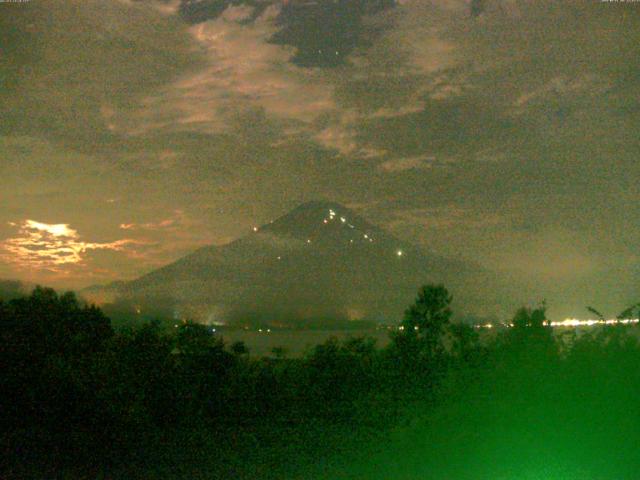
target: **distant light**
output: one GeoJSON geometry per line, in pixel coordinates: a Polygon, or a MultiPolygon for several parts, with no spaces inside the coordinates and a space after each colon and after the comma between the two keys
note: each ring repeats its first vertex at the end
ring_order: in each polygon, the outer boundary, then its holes
{"type": "Polygon", "coordinates": [[[340,219],[342,223],[346,223],[346,218],[344,217],[340,217],[340,219]]]}
{"type": "MultiPolygon", "coordinates": [[[[552,321],[547,323],[551,327],[563,327],[567,328],[576,327],[588,327],[600,325],[623,325],[636,324],[640,323],[640,319],[635,318],[627,319],[610,319],[606,320],[594,319],[589,319],[583,320],[572,318],[568,318],[562,321],[552,321]]],[[[494,324],[489,323],[485,324],[480,324],[475,326],[475,328],[483,328],[490,329],[494,328],[494,324]]],[[[514,323],[509,323],[503,325],[508,328],[514,328],[514,323]]]]}
{"type": "Polygon", "coordinates": [[[585,320],[581,320],[570,318],[560,322],[550,322],[550,326],[555,327],[572,327],[585,326],[602,325],[600,324],[609,325],[621,324],[623,325],[632,324],[636,324],[640,322],[640,319],[619,319],[597,320],[591,319],[585,320]]]}
{"type": "Polygon", "coordinates": [[[370,238],[369,237],[367,234],[365,234],[362,236],[366,239],[370,238]]]}
{"type": "Polygon", "coordinates": [[[254,226],[253,229],[254,232],[257,232],[258,231],[258,227],[254,226]]]}
{"type": "Polygon", "coordinates": [[[397,250],[396,255],[397,253],[398,258],[399,257],[403,256],[403,251],[401,250],[397,250]]]}
{"type": "Polygon", "coordinates": [[[352,243],[355,241],[352,239],[350,239],[349,242],[352,243]]]}
{"type": "Polygon", "coordinates": [[[258,331],[261,332],[262,332],[262,331],[261,327],[258,331]]]}
{"type": "Polygon", "coordinates": [[[281,256],[279,256],[278,255],[277,260],[281,260],[281,256]]]}
{"type": "Polygon", "coordinates": [[[307,243],[310,244],[311,243],[311,239],[307,239],[307,243]]]}
{"type": "Polygon", "coordinates": [[[177,328],[178,328],[178,324],[175,324],[174,327],[177,328]]]}
{"type": "Polygon", "coordinates": [[[325,218],[323,221],[324,224],[327,224],[328,222],[327,218],[326,220],[325,218]]]}
{"type": "Polygon", "coordinates": [[[267,333],[270,333],[272,331],[269,329],[267,329],[267,333]]]}

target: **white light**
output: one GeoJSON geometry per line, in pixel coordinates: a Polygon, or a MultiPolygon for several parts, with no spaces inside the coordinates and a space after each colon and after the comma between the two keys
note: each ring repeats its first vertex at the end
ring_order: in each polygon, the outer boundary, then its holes
{"type": "Polygon", "coordinates": [[[47,224],[27,219],[25,223],[28,228],[33,229],[40,231],[46,232],[56,237],[72,237],[72,238],[77,236],[77,232],[70,228],[68,224],[47,224]]]}
{"type": "Polygon", "coordinates": [[[398,257],[401,257],[403,255],[403,251],[401,250],[397,250],[396,254],[397,254],[398,257]]]}
{"type": "Polygon", "coordinates": [[[253,230],[255,232],[259,231],[258,230],[258,227],[255,227],[254,225],[253,230]]]}
{"type": "Polygon", "coordinates": [[[340,217],[340,219],[342,223],[346,223],[346,219],[344,217],[340,217]]]}
{"type": "Polygon", "coordinates": [[[368,239],[369,238],[367,234],[365,234],[362,236],[366,239],[368,239]]]}
{"type": "Polygon", "coordinates": [[[326,220],[325,218],[323,221],[324,224],[327,224],[328,222],[327,218],[326,220]]]}
{"type": "MultiPolygon", "coordinates": [[[[613,319],[603,320],[589,319],[583,320],[572,318],[568,318],[562,321],[554,321],[548,322],[548,325],[552,327],[568,328],[573,327],[587,327],[599,325],[623,325],[636,324],[640,323],[640,319],[613,319]]],[[[485,328],[490,329],[494,327],[494,325],[490,323],[477,325],[474,328],[485,328]]],[[[506,327],[511,328],[515,327],[513,323],[505,324],[506,327]]]]}
{"type": "Polygon", "coordinates": [[[278,255],[277,260],[281,260],[281,256],[279,256],[278,255]]]}
{"type": "Polygon", "coordinates": [[[307,239],[307,244],[310,244],[311,243],[311,239],[307,239]]]}
{"type": "Polygon", "coordinates": [[[631,324],[635,324],[640,322],[640,319],[619,319],[597,320],[593,319],[581,320],[573,318],[569,318],[559,322],[550,322],[550,326],[555,327],[576,327],[581,326],[606,325],[611,325],[620,324],[624,325],[631,324]]]}

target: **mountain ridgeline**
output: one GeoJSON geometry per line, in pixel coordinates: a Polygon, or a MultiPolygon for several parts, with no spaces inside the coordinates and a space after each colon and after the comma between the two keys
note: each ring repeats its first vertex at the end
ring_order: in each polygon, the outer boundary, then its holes
{"type": "Polygon", "coordinates": [[[94,294],[108,291],[117,298],[116,303],[141,311],[169,314],[176,318],[187,318],[206,323],[287,326],[323,326],[360,320],[379,322],[395,322],[401,317],[404,307],[412,301],[418,286],[428,282],[443,282],[456,294],[464,292],[465,302],[456,302],[460,310],[470,312],[469,306],[482,307],[481,296],[473,294],[472,284],[487,284],[488,274],[478,266],[434,255],[397,238],[365,220],[347,208],[336,203],[315,201],[300,205],[285,215],[226,245],[203,247],[171,264],[129,282],[120,282],[83,293],[90,298],[94,294]]]}

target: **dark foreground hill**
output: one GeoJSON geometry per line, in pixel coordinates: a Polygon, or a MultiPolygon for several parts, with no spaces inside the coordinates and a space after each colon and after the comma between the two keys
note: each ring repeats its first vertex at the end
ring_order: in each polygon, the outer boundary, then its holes
{"type": "Polygon", "coordinates": [[[331,321],[371,320],[386,321],[399,319],[405,306],[413,299],[417,287],[428,282],[444,283],[464,301],[457,301],[459,310],[476,313],[491,310],[490,299],[474,292],[472,285],[487,285],[488,274],[477,266],[427,253],[423,250],[388,233],[338,203],[316,201],[302,204],[283,216],[226,245],[203,247],[175,262],[134,280],[88,291],[89,297],[103,291],[118,297],[119,302],[137,310],[162,310],[178,318],[188,317],[209,323],[227,323],[231,322],[289,324],[299,322],[327,324],[331,321]]]}

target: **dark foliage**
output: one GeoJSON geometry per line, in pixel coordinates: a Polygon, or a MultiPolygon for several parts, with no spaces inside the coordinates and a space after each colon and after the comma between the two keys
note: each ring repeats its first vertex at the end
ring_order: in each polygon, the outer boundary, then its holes
{"type": "MultiPolygon", "coordinates": [[[[518,310],[511,329],[485,338],[469,325],[450,323],[452,298],[443,286],[424,286],[388,347],[380,348],[368,338],[329,339],[301,358],[289,358],[283,349],[275,349],[272,357],[254,358],[242,342],[229,346],[207,326],[187,323],[167,334],[157,322],[114,333],[107,318],[95,307],[81,305],[73,294],[58,295],[51,289],[36,288],[30,296],[0,303],[0,364],[1,478],[286,478],[499,478],[518,470],[515,458],[530,469],[530,455],[541,453],[569,454],[572,441],[606,459],[619,458],[615,478],[633,478],[638,457],[615,436],[618,429],[632,443],[640,438],[640,412],[638,408],[640,348],[631,327],[612,326],[579,335],[554,336],[546,319],[545,307],[518,310]],[[498,460],[497,453],[504,454],[511,460],[498,460]]],[[[603,472],[604,466],[582,451],[574,454],[590,472],[603,472]]],[[[546,468],[540,475],[552,475],[555,470],[546,468]]]]}

